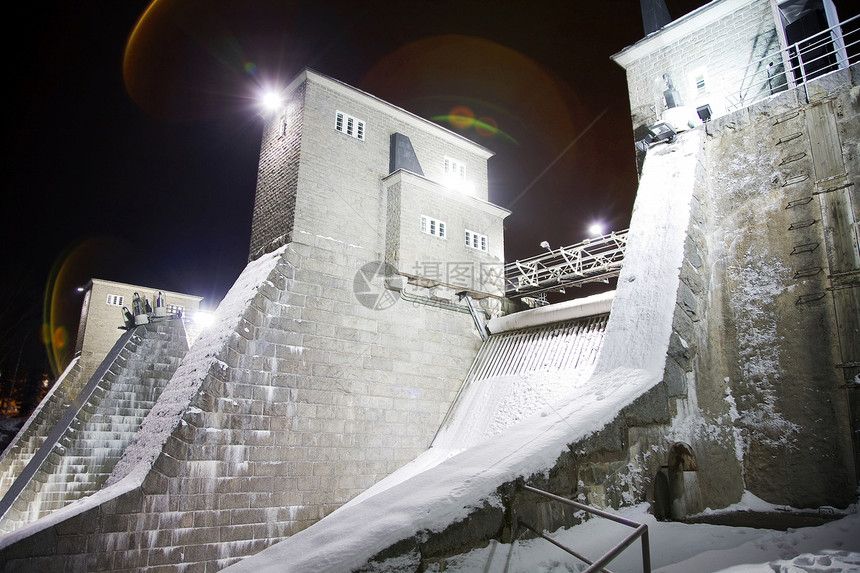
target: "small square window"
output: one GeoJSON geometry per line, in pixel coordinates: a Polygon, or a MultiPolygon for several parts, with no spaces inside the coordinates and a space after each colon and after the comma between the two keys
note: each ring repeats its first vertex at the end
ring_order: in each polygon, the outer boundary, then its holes
{"type": "Polygon", "coordinates": [[[421,215],[421,232],[443,239],[446,238],[446,223],[427,216],[421,215]]]}
{"type": "Polygon", "coordinates": [[[488,242],[487,237],[469,230],[465,230],[465,244],[467,247],[482,251],[483,252],[487,252],[488,248],[488,242]]]}
{"type": "Polygon", "coordinates": [[[444,161],[444,170],[446,175],[450,177],[458,178],[461,180],[465,180],[465,166],[462,162],[445,156],[444,161]]]}
{"type": "Polygon", "coordinates": [[[365,122],[342,112],[338,111],[336,113],[336,122],[335,127],[337,131],[363,141],[365,138],[365,122]]]}
{"type": "Polygon", "coordinates": [[[106,304],[113,306],[123,306],[124,298],[122,295],[118,295],[108,294],[106,304]]]}

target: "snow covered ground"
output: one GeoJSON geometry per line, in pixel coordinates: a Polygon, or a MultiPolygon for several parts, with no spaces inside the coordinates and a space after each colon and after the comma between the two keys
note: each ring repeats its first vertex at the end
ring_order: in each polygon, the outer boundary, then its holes
{"type": "MultiPolygon", "coordinates": [[[[656,521],[647,511],[649,505],[643,504],[619,512],[625,517],[648,525],[651,553],[651,568],[655,573],[836,573],[860,571],[860,515],[855,507],[850,508],[846,516],[822,526],[778,531],[767,529],[656,521]]],[[[533,539],[512,544],[492,544],[485,548],[474,550],[449,563],[445,572],[533,572],[546,573],[582,571],[586,565],[542,539],[533,539]]],[[[601,519],[593,519],[584,524],[551,534],[553,539],[594,560],[630,533],[630,528],[601,519]]],[[[642,571],[641,544],[636,542],[607,567],[615,573],[637,573],[642,571]]],[[[777,511],[781,509],[766,503],[747,492],[742,502],[719,512],[742,511],[777,511]]]]}

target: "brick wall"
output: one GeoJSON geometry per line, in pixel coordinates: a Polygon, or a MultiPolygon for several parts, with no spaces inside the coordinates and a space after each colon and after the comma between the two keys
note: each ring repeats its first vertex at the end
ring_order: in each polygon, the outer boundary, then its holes
{"type": "Polygon", "coordinates": [[[261,255],[275,250],[289,241],[292,235],[299,167],[299,156],[301,147],[305,86],[302,82],[290,94],[281,112],[270,116],[265,120],[260,156],[255,200],[252,218],[252,230],[250,248],[250,260],[255,259],[261,255]]]}

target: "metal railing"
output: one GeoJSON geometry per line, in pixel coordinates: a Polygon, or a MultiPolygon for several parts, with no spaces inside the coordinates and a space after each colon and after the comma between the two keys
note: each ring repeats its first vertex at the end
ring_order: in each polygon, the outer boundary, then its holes
{"type": "Polygon", "coordinates": [[[808,81],[837,69],[849,67],[852,59],[857,60],[860,49],[860,15],[848,19],[780,50],[774,51],[740,68],[735,69],[726,74],[728,85],[733,86],[727,92],[727,104],[726,108],[729,112],[748,106],[779,92],[798,87],[805,86],[808,81]]]}
{"type": "Polygon", "coordinates": [[[578,286],[585,283],[604,281],[619,275],[627,243],[628,230],[622,230],[595,238],[586,240],[571,246],[550,250],[546,253],[507,264],[504,268],[506,297],[518,297],[536,294],[569,286],[578,286]]]}
{"type": "Polygon", "coordinates": [[[623,551],[638,539],[641,538],[643,573],[651,573],[650,549],[647,525],[643,524],[564,498],[524,484],[518,483],[519,488],[545,497],[635,529],[627,536],[601,557],[593,562],[571,549],[563,545],[517,518],[517,523],[590,566],[582,573],[592,573],[598,571],[603,571],[610,573],[605,567],[623,551]]]}

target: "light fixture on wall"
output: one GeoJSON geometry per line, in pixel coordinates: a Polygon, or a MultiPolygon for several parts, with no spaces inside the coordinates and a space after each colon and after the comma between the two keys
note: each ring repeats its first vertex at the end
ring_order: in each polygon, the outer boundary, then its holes
{"type": "Polygon", "coordinates": [[[712,116],[712,112],[711,108],[709,104],[705,104],[696,108],[697,114],[703,123],[704,123],[710,120],[712,116]]]}
{"type": "Polygon", "coordinates": [[[635,145],[638,150],[644,153],[650,146],[664,141],[671,142],[676,134],[676,130],[666,122],[660,122],[649,128],[648,132],[644,138],[636,142],[635,145]]]}

